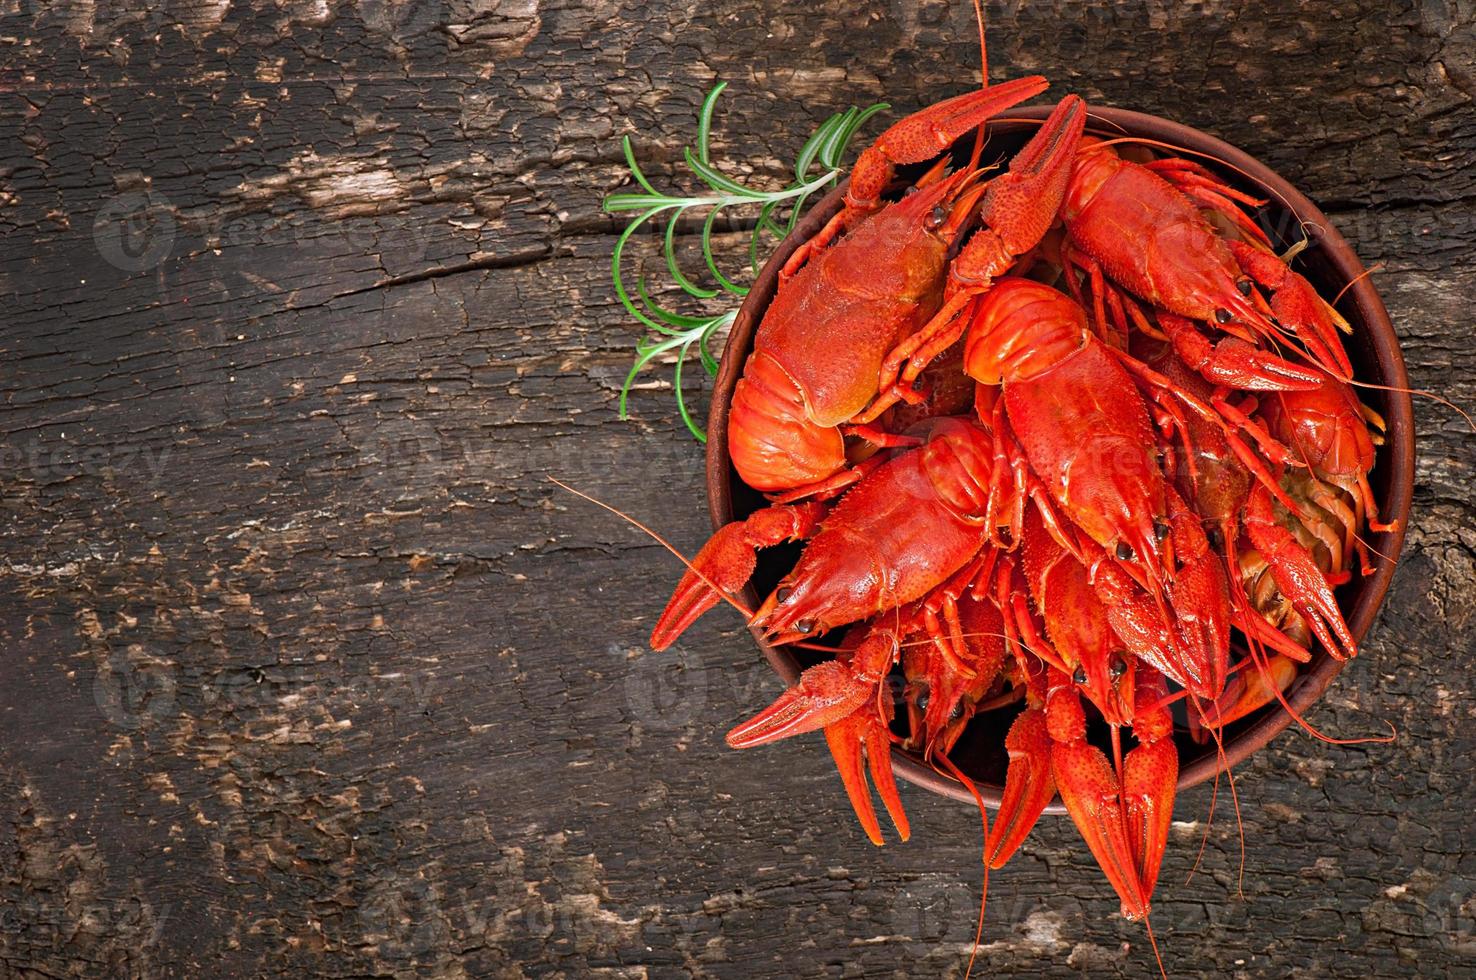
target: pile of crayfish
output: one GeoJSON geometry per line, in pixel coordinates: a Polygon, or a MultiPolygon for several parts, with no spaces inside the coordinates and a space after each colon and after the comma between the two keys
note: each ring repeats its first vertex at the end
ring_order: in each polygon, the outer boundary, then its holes
{"type": "Polygon", "coordinates": [[[1368,478],[1383,422],[1355,396],[1342,315],[1273,246],[1252,215],[1263,204],[1199,163],[1124,140],[1086,135],[1087,104],[1068,95],[1006,166],[978,165],[988,120],[1047,89],[1046,79],[1031,76],[954,97],[897,122],[858,157],[840,211],[788,258],[731,401],[726,443],[736,472],[771,504],[718,530],[692,562],[651,634],[661,650],[724,597],[735,601],[754,573],[759,548],[804,541],[797,562],[748,621],[772,644],[806,644],[840,630],[837,652],[726,739],[739,749],[822,728],[857,816],[873,842],[883,843],[866,771],[903,840],[910,834],[889,761],[895,744],[953,772],[947,757],[976,713],[1012,704],[1003,798],[984,847],[990,868],[1004,864],[1057,793],[1131,918],[1147,917],[1167,837],[1179,766],[1170,705],[1184,701],[1189,737],[1202,741],[1282,695],[1317,647],[1342,660],[1358,649],[1332,590],[1371,566],[1364,531],[1383,529],[1368,478]],[[1087,740],[1089,722],[1108,726],[1111,752],[1087,740]],[[973,133],[976,143],[965,165],[950,150],[973,133]]]}

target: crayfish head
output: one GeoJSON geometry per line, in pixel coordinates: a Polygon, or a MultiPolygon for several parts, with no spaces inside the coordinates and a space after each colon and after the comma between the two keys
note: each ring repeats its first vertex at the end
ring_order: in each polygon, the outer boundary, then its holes
{"type": "MultiPolygon", "coordinates": [[[[1086,568],[1068,553],[1060,549],[1054,562],[1033,582],[1037,605],[1041,610],[1050,642],[1068,669],[1071,686],[1087,697],[1110,725],[1130,723],[1133,712],[1133,681],[1135,658],[1128,654],[1110,623],[1105,605],[1097,595],[1086,568]]],[[[1039,562],[1037,550],[1044,539],[1038,535],[1026,539],[1027,563],[1039,562]]]]}
{"type": "Polygon", "coordinates": [[[1340,475],[1365,472],[1372,467],[1375,457],[1375,444],[1362,408],[1351,386],[1330,376],[1317,389],[1271,393],[1263,401],[1261,413],[1272,436],[1292,450],[1295,457],[1318,470],[1340,475]]]}
{"type": "Polygon", "coordinates": [[[826,583],[821,576],[798,576],[792,574],[784,579],[779,585],[763,602],[750,622],[750,627],[762,631],[765,642],[776,645],[813,639],[854,618],[835,618],[825,595],[826,583]]]}
{"type": "Polygon", "coordinates": [[[982,171],[961,170],[917,189],[884,211],[885,219],[900,222],[911,228],[920,228],[947,249],[973,227],[978,203],[987,186],[981,181],[982,171]]]}
{"type": "Polygon", "coordinates": [[[1073,666],[1072,682],[1093,704],[1107,723],[1118,725],[1132,723],[1134,714],[1134,679],[1136,659],[1124,650],[1115,649],[1102,656],[1093,656],[1073,666]]]}
{"type": "Polygon", "coordinates": [[[932,662],[937,655],[930,644],[919,644],[903,650],[903,665],[905,684],[902,692],[908,723],[909,738],[904,746],[915,751],[920,750],[926,745],[927,737],[925,726],[926,714],[930,707],[932,691],[931,684],[934,673],[932,662]]]}

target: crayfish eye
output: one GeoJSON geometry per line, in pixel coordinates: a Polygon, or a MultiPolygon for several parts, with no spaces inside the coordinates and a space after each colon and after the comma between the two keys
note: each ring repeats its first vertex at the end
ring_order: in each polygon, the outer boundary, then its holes
{"type": "Polygon", "coordinates": [[[1252,281],[1248,278],[1242,278],[1235,283],[1237,289],[1245,296],[1250,296],[1253,286],[1252,281]]]}
{"type": "Polygon", "coordinates": [[[930,698],[929,691],[924,688],[915,700],[916,705],[919,710],[925,710],[928,706],[930,698]]]}
{"type": "Polygon", "coordinates": [[[1171,526],[1166,522],[1160,521],[1154,523],[1154,536],[1157,541],[1162,542],[1168,537],[1171,532],[1171,526]]]}
{"type": "Polygon", "coordinates": [[[1216,550],[1222,550],[1224,547],[1224,535],[1218,527],[1212,527],[1206,534],[1207,539],[1212,548],[1216,550]]]}
{"type": "Polygon", "coordinates": [[[935,206],[931,211],[925,224],[929,230],[935,230],[941,227],[948,217],[948,212],[941,204],[935,206]]]}
{"type": "Polygon", "coordinates": [[[1214,317],[1216,322],[1223,325],[1229,323],[1234,318],[1229,310],[1223,308],[1219,308],[1214,311],[1214,317]]]}
{"type": "Polygon", "coordinates": [[[775,594],[776,601],[779,603],[787,602],[792,594],[792,589],[786,586],[778,589],[775,594]]]}
{"type": "Polygon", "coordinates": [[[1078,665],[1072,676],[1073,682],[1078,685],[1085,685],[1087,682],[1087,674],[1083,665],[1078,665]]]}
{"type": "Polygon", "coordinates": [[[1133,560],[1134,554],[1132,547],[1125,541],[1119,541],[1115,550],[1115,554],[1118,560],[1125,561],[1129,561],[1133,560]]]}
{"type": "Polygon", "coordinates": [[[1109,678],[1114,682],[1118,681],[1127,671],[1127,665],[1126,660],[1122,652],[1115,652],[1112,657],[1109,663],[1109,678]]]}
{"type": "Polygon", "coordinates": [[[794,624],[795,631],[801,634],[808,635],[814,631],[816,625],[814,621],[810,620],[800,620],[794,624]]]}

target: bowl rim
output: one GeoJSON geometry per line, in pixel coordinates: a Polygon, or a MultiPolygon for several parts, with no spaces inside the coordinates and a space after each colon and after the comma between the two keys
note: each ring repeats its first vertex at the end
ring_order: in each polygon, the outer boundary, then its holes
{"type": "MultiPolygon", "coordinates": [[[[1388,592],[1404,542],[1413,489],[1415,451],[1413,413],[1406,369],[1397,336],[1382,300],[1353,249],[1316,205],[1273,170],[1237,147],[1186,125],[1141,112],[1092,105],[1086,130],[1093,135],[1143,137],[1211,156],[1239,173],[1239,182],[1257,185],[1302,220],[1317,249],[1347,285],[1344,304],[1357,313],[1348,319],[1366,331],[1382,383],[1403,390],[1384,391],[1386,432],[1377,463],[1388,467],[1388,491],[1380,506],[1384,521],[1394,520],[1396,529],[1375,535],[1370,547],[1376,556],[1373,572],[1364,577],[1347,624],[1361,645],[1388,592]]],[[[849,180],[844,180],[810,210],[770,256],[750,288],[730,330],[712,392],[707,428],[706,471],[709,507],[714,530],[733,520],[732,482],[739,479],[730,462],[727,445],[727,418],[732,394],[752,346],[754,334],[776,291],[779,270],[794,250],[840,208],[849,180]]],[[[1204,755],[1180,768],[1179,792],[1206,781],[1265,746],[1294,720],[1283,706],[1263,707],[1260,718],[1225,742],[1223,757],[1204,755]]],[[[907,751],[895,748],[891,755],[894,773],[908,782],[948,798],[976,805],[974,794],[956,780],[938,772],[907,751]]],[[[1286,693],[1287,702],[1300,714],[1322,696],[1344,665],[1320,650],[1286,693]]],[[[750,630],[769,665],[790,687],[796,683],[801,667],[790,653],[767,644],[757,631],[750,630]]],[[[1039,127],[1052,106],[1021,107],[990,123],[991,133],[1039,127]]],[[[982,782],[975,785],[987,806],[998,809],[1002,787],[982,782]]],[[[751,609],[759,600],[751,585],[743,594],[751,609]]],[[[1045,812],[1065,813],[1057,798],[1045,812]]]]}

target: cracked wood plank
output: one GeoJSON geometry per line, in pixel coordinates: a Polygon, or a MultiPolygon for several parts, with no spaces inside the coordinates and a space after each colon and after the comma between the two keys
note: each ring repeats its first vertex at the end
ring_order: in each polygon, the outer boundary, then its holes
{"type": "MultiPolygon", "coordinates": [[[[654,175],[670,172],[711,83],[728,79],[713,147],[761,181],[835,108],[885,98],[901,112],[968,87],[977,70],[968,9],[929,0],[804,5],[425,0],[123,3],[0,8],[0,450],[4,455],[0,625],[0,971],[17,976],[199,975],[731,977],[961,975],[976,909],[978,816],[905,787],[914,842],[874,850],[854,827],[827,755],[813,737],[744,755],[723,749],[720,734],[776,690],[733,615],[713,614],[668,654],[650,655],[643,641],[676,568],[665,551],[548,485],[552,473],[639,516],[690,550],[706,536],[700,461],[655,373],[623,424],[613,408],[635,333],[606,282],[615,222],[598,203],[624,180],[618,138],[630,132],[654,175]]],[[[1399,728],[1395,746],[1330,747],[1290,732],[1240,771],[1246,841],[1243,903],[1238,838],[1223,800],[1198,875],[1183,884],[1206,826],[1207,788],[1182,798],[1154,916],[1171,974],[1332,977],[1457,974],[1476,956],[1476,860],[1469,845],[1472,621],[1476,605],[1476,485],[1469,433],[1448,410],[1419,401],[1419,485],[1408,549],[1384,617],[1312,721],[1342,736],[1399,728]]],[[[1476,290],[1475,14],[1465,2],[1089,3],[989,3],[994,77],[1038,71],[1094,101],[1159,113],[1209,130],[1263,158],[1318,199],[1371,265],[1404,339],[1414,384],[1476,405],[1469,299],[1476,290]]],[[[1026,975],[1144,976],[1152,958],[1065,821],[1048,821],[992,885],[982,969],[1026,975]]]]}

